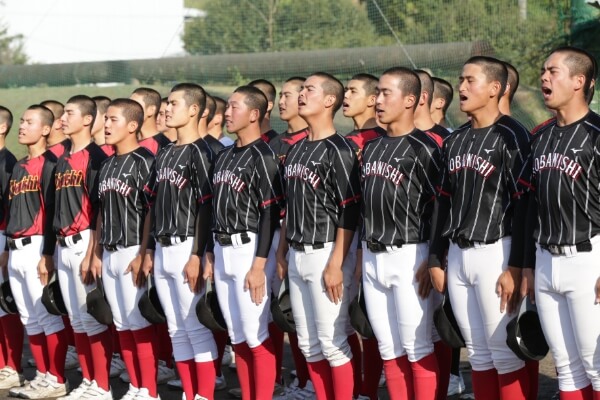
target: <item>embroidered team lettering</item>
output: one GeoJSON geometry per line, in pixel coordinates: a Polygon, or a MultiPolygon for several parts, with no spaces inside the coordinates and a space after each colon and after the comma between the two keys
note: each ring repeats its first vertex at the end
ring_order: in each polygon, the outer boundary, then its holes
{"type": "Polygon", "coordinates": [[[300,179],[310,184],[314,189],[318,186],[320,182],[320,177],[314,172],[304,165],[297,163],[292,165],[288,165],[285,169],[285,177],[288,179],[300,179]]]}
{"type": "Polygon", "coordinates": [[[180,190],[184,188],[188,182],[188,179],[186,178],[174,169],[169,167],[163,167],[158,171],[157,176],[157,182],[165,181],[169,182],[175,186],[180,190]]]}
{"type": "Polygon", "coordinates": [[[239,177],[235,175],[233,171],[227,170],[222,170],[213,175],[213,185],[226,184],[232,187],[233,190],[239,193],[246,187],[246,183],[239,177]]]}
{"type": "Polygon", "coordinates": [[[375,161],[371,162],[364,163],[363,168],[363,177],[372,176],[380,176],[386,179],[391,181],[394,185],[399,186],[405,176],[405,175],[396,168],[389,164],[383,161],[375,161]]]}
{"type": "Polygon", "coordinates": [[[475,171],[486,179],[495,171],[496,167],[487,160],[480,156],[475,154],[468,153],[456,156],[449,159],[449,173],[456,173],[463,169],[470,169],[475,171]]]}
{"type": "Polygon", "coordinates": [[[121,180],[117,178],[111,177],[100,182],[99,189],[101,193],[105,193],[107,191],[114,191],[120,194],[125,197],[128,197],[131,192],[132,192],[133,188],[126,183],[121,180]]]}
{"type": "Polygon", "coordinates": [[[60,172],[56,172],[55,177],[55,183],[56,191],[66,187],[81,187],[83,183],[84,177],[83,171],[79,170],[70,170],[62,173],[60,172]]]}
{"type": "Polygon", "coordinates": [[[560,153],[550,153],[546,154],[542,154],[534,159],[534,170],[537,172],[546,169],[553,169],[562,171],[573,179],[577,179],[583,170],[582,166],[574,160],[560,153]]]}
{"type": "Polygon", "coordinates": [[[11,199],[16,196],[28,192],[40,192],[40,184],[39,177],[34,175],[29,175],[25,177],[18,181],[16,180],[10,180],[10,187],[9,198],[11,199]]]}

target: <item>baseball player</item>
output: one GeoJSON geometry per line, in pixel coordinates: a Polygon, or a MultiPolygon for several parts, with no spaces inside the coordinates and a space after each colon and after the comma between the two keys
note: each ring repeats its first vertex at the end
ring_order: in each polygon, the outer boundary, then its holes
{"type": "Polygon", "coordinates": [[[507,86],[505,92],[500,99],[499,106],[501,113],[505,115],[511,115],[511,109],[510,107],[515,95],[519,85],[519,74],[515,67],[509,63],[505,61],[503,61],[507,68],[508,72],[507,86]]]}
{"type": "Polygon", "coordinates": [[[95,399],[112,399],[109,383],[109,371],[112,355],[112,334],[109,328],[95,320],[86,310],[86,294],[93,289],[95,280],[102,275],[99,266],[92,268],[92,260],[93,250],[97,242],[96,229],[98,214],[98,185],[97,175],[101,164],[107,157],[100,147],[91,141],[91,130],[96,114],[96,103],[86,95],[78,95],[70,98],[65,106],[61,119],[63,131],[71,141],[71,149],[58,159],[55,178],[56,197],[53,229],[57,236],[58,250],[58,275],[60,287],[74,332],[75,342],[83,377],[81,385],[72,391],[68,398],[75,399],[82,395],[95,399]]]}
{"type": "MultiPolygon", "coordinates": [[[[21,359],[23,347],[23,328],[18,314],[8,314],[1,310],[0,312],[0,389],[6,389],[16,386],[20,386],[23,382],[21,359]]],[[[5,233],[8,214],[9,182],[13,168],[16,163],[16,158],[5,146],[5,141],[13,123],[13,116],[10,110],[4,106],[0,106],[0,252],[0,267],[2,271],[0,279],[3,283],[8,277],[7,271],[8,253],[6,249],[6,238],[5,233]]]]}
{"type": "Polygon", "coordinates": [[[160,109],[157,115],[156,124],[158,131],[162,133],[168,138],[171,143],[177,140],[176,129],[167,127],[166,124],[166,109],[168,102],[168,97],[162,97],[161,100],[161,104],[160,109]]]}
{"type": "Polygon", "coordinates": [[[198,131],[199,137],[203,138],[207,142],[211,148],[214,154],[217,155],[225,146],[219,140],[208,133],[208,122],[211,117],[212,112],[213,118],[216,109],[216,105],[215,101],[211,96],[207,94],[206,99],[206,107],[204,112],[200,118],[198,125],[198,131]]]}
{"type": "Polygon", "coordinates": [[[532,176],[526,238],[529,242],[535,242],[535,260],[528,256],[524,273],[524,291],[534,296],[543,330],[551,351],[558,375],[560,399],[600,399],[600,362],[597,355],[600,324],[598,305],[600,301],[600,278],[596,267],[600,245],[600,219],[598,155],[597,149],[600,142],[600,116],[589,109],[588,102],[593,93],[597,68],[596,60],[586,51],[571,47],[555,49],[544,62],[541,75],[541,90],[545,106],[556,114],[556,118],[542,126],[531,142],[532,176]],[[535,285],[533,281],[533,266],[535,266],[535,285]]]}
{"type": "Polygon", "coordinates": [[[513,119],[500,113],[498,106],[499,99],[504,92],[508,73],[505,66],[501,61],[488,57],[472,57],[464,64],[460,78],[459,93],[461,110],[469,115],[471,121],[453,133],[444,143],[444,169],[433,222],[429,264],[433,285],[440,292],[444,291],[445,277],[441,262],[444,258],[448,239],[452,242],[449,246],[447,268],[448,291],[458,324],[465,341],[473,371],[472,375],[473,389],[476,398],[489,399],[525,399],[529,390],[528,374],[524,364],[506,345],[506,324],[519,294],[514,294],[515,285],[519,289],[523,259],[522,239],[518,239],[519,232],[512,229],[515,220],[523,219],[521,195],[526,188],[525,181],[526,160],[529,154],[529,134],[525,128],[513,119]],[[515,235],[515,240],[511,241],[511,234],[515,235]]]}
{"type": "Polygon", "coordinates": [[[95,96],[92,98],[96,104],[96,116],[94,120],[94,124],[92,127],[92,138],[94,141],[109,157],[114,154],[115,151],[112,145],[107,144],[105,139],[104,132],[104,122],[107,109],[111,101],[111,99],[105,96],[95,96]]]}
{"type": "Polygon", "coordinates": [[[164,147],[173,141],[160,131],[157,125],[157,117],[161,107],[161,98],[159,93],[153,89],[145,87],[141,87],[134,90],[130,98],[140,104],[144,110],[144,122],[140,131],[140,146],[147,148],[153,154],[157,154],[158,150],[164,147]]]}
{"type": "Polygon", "coordinates": [[[47,147],[57,158],[70,150],[71,142],[64,134],[62,130],[62,124],[61,117],[64,112],[64,105],[56,100],[47,100],[39,103],[51,110],[54,116],[54,122],[50,133],[47,139],[47,147]]]}
{"type": "Polygon", "coordinates": [[[177,129],[177,141],[166,146],[158,152],[156,159],[156,198],[153,207],[153,235],[156,241],[155,254],[149,254],[146,258],[149,266],[154,257],[154,275],[156,288],[165,312],[173,348],[174,356],[186,399],[193,399],[198,395],[204,399],[212,399],[215,385],[215,360],[217,356],[217,349],[211,331],[199,322],[195,312],[195,307],[201,295],[200,291],[201,261],[210,234],[212,189],[209,178],[212,169],[213,153],[205,141],[198,138],[198,121],[205,108],[206,96],[201,86],[189,83],[183,83],[172,87],[166,110],[166,125],[177,129]]]}
{"type": "MultiPolygon", "coordinates": [[[[346,86],[342,108],[344,116],[353,119],[354,130],[345,136],[354,148],[360,162],[362,156],[362,151],[366,143],[385,134],[385,130],[378,126],[375,111],[378,79],[374,76],[369,74],[358,74],[353,76],[346,86]]],[[[353,394],[360,399],[367,397],[376,399],[379,382],[382,373],[383,363],[378,348],[377,340],[373,338],[362,338],[362,350],[357,334],[350,325],[348,339],[353,355],[355,389],[353,394]]],[[[356,251],[357,256],[356,271],[357,282],[351,286],[350,298],[353,299],[358,294],[358,279],[360,279],[362,268],[362,255],[361,244],[357,237],[358,246],[355,250],[351,248],[350,252],[356,251]]]]}
{"type": "Polygon", "coordinates": [[[284,173],[287,183],[287,196],[286,217],[280,233],[287,241],[281,240],[277,256],[278,268],[287,270],[286,256],[288,242],[290,247],[289,262],[290,295],[300,348],[308,362],[309,373],[318,399],[350,399],[353,393],[353,379],[352,354],[347,338],[349,292],[355,268],[355,259],[346,257],[353,240],[359,213],[360,190],[358,160],[350,144],[337,133],[332,119],[343,103],[344,87],[335,77],[325,73],[316,73],[307,78],[299,95],[299,115],[307,122],[309,129],[308,137],[298,142],[289,150],[285,163],[284,173]]]}
{"type": "MultiPolygon", "coordinates": [[[[275,260],[267,262],[273,238],[280,216],[280,206],[283,196],[281,177],[277,160],[272,150],[261,138],[261,123],[267,112],[268,100],[259,89],[251,86],[243,86],[236,89],[228,101],[225,116],[227,130],[236,134],[238,138],[235,145],[222,150],[216,161],[212,180],[215,194],[213,202],[214,226],[214,275],[217,294],[236,356],[237,371],[243,399],[254,399],[263,400],[272,398],[276,374],[276,364],[275,351],[268,327],[270,312],[271,277],[275,274],[275,260]]],[[[204,276],[210,276],[211,272],[207,267],[204,276]]]]}
{"type": "Polygon", "coordinates": [[[272,129],[270,121],[271,112],[275,104],[276,98],[276,89],[274,85],[267,80],[263,79],[258,79],[248,83],[248,86],[255,87],[261,91],[264,94],[268,101],[268,108],[264,118],[262,120],[261,127],[261,131],[263,140],[267,143],[279,134],[276,131],[272,129]]]}
{"type": "Polygon", "coordinates": [[[432,96],[432,101],[430,109],[431,116],[434,122],[448,129],[451,128],[446,116],[447,111],[453,99],[453,88],[451,84],[445,80],[437,77],[432,77],[434,88],[432,96]]]}
{"type": "Polygon", "coordinates": [[[370,321],[379,344],[379,350],[383,359],[388,390],[392,399],[436,399],[438,367],[432,340],[433,310],[435,305],[432,293],[420,297],[418,281],[415,277],[428,252],[427,240],[429,233],[435,186],[441,165],[439,148],[426,133],[415,128],[414,115],[422,92],[419,77],[416,73],[401,67],[395,67],[384,72],[378,83],[377,112],[380,120],[388,126],[387,135],[369,142],[364,149],[362,165],[363,189],[363,280],[365,299],[370,321]]]}
{"type": "Polygon", "coordinates": [[[221,98],[216,96],[212,96],[215,102],[215,110],[213,116],[209,118],[208,126],[207,128],[210,135],[216,138],[221,141],[225,147],[230,146],[234,144],[233,140],[227,136],[223,135],[223,129],[225,125],[224,114],[226,106],[226,101],[221,98]]]}
{"type": "Polygon", "coordinates": [[[115,147],[115,154],[102,164],[98,180],[101,220],[100,236],[93,259],[102,265],[102,275],[105,293],[111,309],[120,344],[121,352],[131,382],[128,391],[122,399],[158,399],[157,386],[156,330],[141,314],[137,305],[143,293],[142,289],[145,277],[140,268],[146,252],[151,222],[149,210],[154,193],[151,188],[155,179],[154,158],[148,149],[139,146],[137,136],[144,119],[144,111],[138,103],[129,99],[118,99],[111,102],[107,108],[104,129],[107,144],[115,147]]]}
{"type": "Polygon", "coordinates": [[[54,120],[52,112],[44,106],[32,105],[26,110],[20,120],[18,143],[28,146],[28,155],[15,164],[10,180],[8,193],[9,205],[9,217],[5,232],[10,253],[8,264],[9,279],[16,305],[29,338],[30,348],[37,367],[35,378],[24,387],[14,389],[10,394],[29,399],[40,399],[65,395],[68,389],[64,373],[64,362],[67,349],[67,344],[64,327],[61,317],[49,314],[41,301],[42,291],[54,269],[53,258],[56,238],[51,228],[54,209],[54,171],[57,160],[52,153],[46,151],[46,138],[50,132],[54,120]]]}

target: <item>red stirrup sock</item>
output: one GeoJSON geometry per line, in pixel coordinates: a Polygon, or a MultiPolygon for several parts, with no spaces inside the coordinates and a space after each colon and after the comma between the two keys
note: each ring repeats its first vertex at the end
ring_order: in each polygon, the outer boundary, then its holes
{"type": "Polygon", "coordinates": [[[214,360],[216,372],[217,376],[221,376],[222,374],[221,370],[224,353],[228,338],[227,330],[223,332],[213,332],[213,336],[217,347],[218,355],[217,359],[214,360]]]}
{"type": "Polygon", "coordinates": [[[208,362],[196,362],[195,365],[196,370],[196,374],[198,385],[197,394],[209,400],[214,399],[215,384],[216,378],[215,361],[210,361],[208,362]]]}
{"type": "Polygon", "coordinates": [[[125,365],[130,378],[130,382],[132,386],[139,389],[141,384],[141,377],[139,367],[135,359],[135,344],[133,335],[130,330],[118,331],[121,353],[121,357],[125,365]]]}
{"type": "Polygon", "coordinates": [[[57,378],[58,383],[65,383],[65,359],[68,346],[66,334],[65,330],[63,329],[45,337],[46,341],[46,346],[48,353],[48,371],[57,378]]]}
{"type": "Polygon", "coordinates": [[[303,389],[309,379],[309,374],[307,362],[298,345],[298,339],[296,333],[288,333],[288,336],[296,370],[296,376],[298,380],[298,386],[303,389]]]}
{"type": "Polygon", "coordinates": [[[276,373],[275,382],[281,383],[282,379],[283,348],[284,344],[284,333],[274,322],[270,322],[268,326],[269,335],[272,342],[275,357],[276,361],[276,365],[275,369],[276,373]]]}
{"type": "Polygon", "coordinates": [[[500,391],[500,398],[504,400],[526,400],[530,392],[529,383],[529,371],[525,365],[522,369],[505,374],[498,374],[499,387],[500,391]]]}
{"type": "Polygon", "coordinates": [[[434,343],[434,353],[437,360],[439,373],[438,375],[437,400],[446,400],[450,377],[452,362],[452,349],[441,340],[434,343]]]}
{"type": "Polygon", "coordinates": [[[156,343],[155,329],[152,325],[145,328],[133,331],[132,332],[135,345],[135,360],[140,376],[141,387],[148,389],[149,393],[151,397],[158,397],[157,380],[157,368],[158,360],[155,353],[156,343]]]}
{"type": "Polygon", "coordinates": [[[326,359],[315,362],[308,362],[307,366],[309,373],[310,379],[313,385],[317,399],[318,400],[330,400],[335,398],[331,368],[328,361],[326,359]]]}
{"type": "Polygon", "coordinates": [[[81,369],[83,378],[84,378],[92,382],[93,378],[92,374],[94,370],[92,360],[92,356],[89,338],[85,333],[74,333],[74,337],[76,350],[78,357],[81,369]]]}
{"type": "Polygon", "coordinates": [[[254,368],[252,360],[252,353],[246,342],[244,342],[233,345],[236,356],[236,368],[243,399],[255,399],[255,389],[253,375],[254,377],[254,368]]]}
{"type": "Polygon", "coordinates": [[[155,354],[157,354],[158,359],[165,362],[167,367],[173,368],[173,364],[172,360],[173,354],[172,342],[168,331],[168,327],[166,323],[156,325],[157,340],[155,342],[156,346],[155,354]]]}
{"type": "Polygon", "coordinates": [[[183,391],[186,395],[186,399],[194,399],[197,389],[198,384],[197,379],[195,372],[195,364],[193,359],[182,361],[176,361],[175,364],[179,374],[182,384],[183,391]]]}
{"type": "Polygon", "coordinates": [[[377,339],[375,338],[363,338],[362,342],[363,348],[363,366],[364,364],[363,373],[364,374],[363,381],[363,385],[360,393],[367,396],[372,400],[377,400],[378,396],[378,387],[381,374],[383,367],[383,361],[380,356],[377,339]]]}
{"type": "Polygon", "coordinates": [[[354,380],[356,376],[353,371],[354,367],[352,360],[351,360],[339,366],[331,367],[331,373],[333,382],[334,398],[337,400],[344,400],[351,399],[355,391],[353,386],[356,385],[356,381],[354,380]]]}
{"type": "Polygon", "coordinates": [[[254,380],[255,394],[257,400],[270,400],[273,398],[273,394],[276,376],[275,365],[276,367],[276,357],[271,338],[268,338],[258,346],[250,349],[252,354],[253,370],[253,376],[250,377],[254,380]]]}
{"type": "Polygon", "coordinates": [[[403,356],[390,360],[384,360],[383,363],[386,379],[386,383],[389,395],[391,400],[408,400],[413,398],[414,391],[413,386],[412,368],[407,356],[403,356]]]}
{"type": "Polygon", "coordinates": [[[432,353],[427,356],[415,362],[411,362],[411,366],[413,374],[413,384],[415,396],[415,400],[435,400],[439,373],[438,369],[437,360],[435,354],[432,353]]]}
{"type": "Polygon", "coordinates": [[[524,362],[527,369],[529,378],[529,393],[527,397],[528,400],[537,400],[538,396],[539,376],[539,361],[530,361],[532,360],[524,362]]]}
{"type": "Polygon", "coordinates": [[[595,400],[594,397],[595,393],[592,390],[592,386],[590,385],[585,388],[573,391],[560,391],[559,394],[560,400],[595,400]]]}
{"type": "Polygon", "coordinates": [[[493,368],[485,371],[472,371],[472,386],[475,398],[479,399],[494,400],[500,400],[498,373],[497,375],[497,369],[493,368]]]}
{"type": "Polygon", "coordinates": [[[107,391],[110,391],[109,374],[113,351],[112,346],[113,340],[112,331],[109,329],[106,330],[98,334],[92,336],[88,336],[90,343],[90,347],[92,356],[93,368],[93,378],[99,387],[107,391]]]}
{"type": "Polygon", "coordinates": [[[29,335],[29,342],[32,355],[36,363],[36,368],[39,372],[44,373],[48,372],[48,367],[49,363],[47,349],[45,348],[47,345],[46,341],[46,337],[44,333],[33,335],[29,335]]]}
{"type": "Polygon", "coordinates": [[[21,361],[23,349],[24,337],[24,329],[18,314],[11,314],[4,317],[0,318],[0,324],[2,325],[4,332],[2,338],[6,352],[5,357],[6,364],[15,370],[15,371],[22,372],[21,361]]]}

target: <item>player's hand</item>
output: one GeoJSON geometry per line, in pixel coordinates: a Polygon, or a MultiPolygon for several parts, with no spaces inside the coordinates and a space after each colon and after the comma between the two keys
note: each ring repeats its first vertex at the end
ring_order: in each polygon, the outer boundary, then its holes
{"type": "MultiPolygon", "coordinates": [[[[80,265],[80,276],[82,281],[84,285],[91,285],[94,281],[95,277],[92,274],[91,269],[91,265],[94,259],[98,257],[91,256],[93,257],[85,256],[82,261],[80,265]]],[[[100,264],[101,266],[101,261],[100,264]]]]}
{"type": "Polygon", "coordinates": [[[440,293],[444,293],[446,288],[446,280],[447,278],[445,270],[439,267],[431,267],[433,268],[428,268],[428,270],[431,282],[433,288],[440,293]]]}
{"type": "Polygon", "coordinates": [[[202,276],[203,280],[209,279],[214,282],[214,259],[215,261],[214,253],[210,252],[206,252],[205,254],[205,258],[203,266],[203,272],[202,276]]]}
{"type": "Polygon", "coordinates": [[[52,256],[42,255],[38,263],[37,267],[38,277],[42,285],[46,286],[48,282],[50,274],[54,271],[54,267],[53,260],[52,256]]]}
{"type": "Polygon", "coordinates": [[[522,272],[522,276],[520,288],[520,295],[522,299],[525,296],[529,296],[529,298],[534,305],[535,303],[534,277],[534,270],[531,268],[523,268],[522,272]]]}
{"type": "Polygon", "coordinates": [[[418,284],[418,293],[420,297],[424,299],[428,297],[431,291],[432,287],[432,283],[430,275],[428,269],[428,261],[426,258],[419,266],[415,275],[415,280],[418,284]]]}
{"type": "Polygon", "coordinates": [[[287,254],[285,251],[281,250],[281,245],[276,252],[277,274],[279,279],[283,280],[287,274],[288,270],[288,267],[287,254]]]}
{"type": "Polygon", "coordinates": [[[8,251],[2,251],[0,254],[0,266],[4,280],[8,280],[8,259],[9,255],[8,251]]]}
{"type": "Polygon", "coordinates": [[[199,293],[201,286],[198,279],[200,275],[201,261],[199,256],[195,254],[192,254],[186,263],[183,270],[184,274],[184,283],[187,283],[189,286],[191,291],[195,293],[199,293]]]}
{"type": "Polygon", "coordinates": [[[263,268],[254,264],[252,266],[248,272],[245,277],[244,284],[244,290],[248,291],[249,289],[252,302],[258,306],[262,303],[266,293],[266,276],[263,268]]]}
{"type": "Polygon", "coordinates": [[[506,311],[511,314],[516,308],[519,301],[519,292],[515,292],[515,287],[520,289],[521,279],[521,268],[518,268],[509,266],[500,276],[497,281],[496,290],[497,295],[500,297],[500,312],[503,313],[506,311]]]}
{"type": "Polygon", "coordinates": [[[154,256],[154,251],[152,250],[146,250],[145,254],[143,258],[142,269],[143,273],[146,278],[153,272],[154,256]]]}
{"type": "Polygon", "coordinates": [[[127,268],[124,272],[124,275],[131,273],[132,275],[132,281],[134,285],[139,288],[145,287],[144,286],[146,278],[144,274],[140,273],[142,264],[143,262],[143,258],[141,254],[137,254],[135,258],[130,262],[127,268]]]}
{"type": "Polygon", "coordinates": [[[361,282],[362,274],[362,270],[363,254],[362,249],[358,249],[356,253],[356,264],[354,273],[353,278],[353,283],[359,284],[361,282]]]}
{"type": "Polygon", "coordinates": [[[600,277],[599,277],[596,282],[595,287],[595,304],[600,304],[600,277]]]}
{"type": "Polygon", "coordinates": [[[325,289],[329,298],[333,303],[337,304],[342,301],[343,293],[343,278],[342,263],[332,259],[330,259],[323,273],[323,281],[325,289]]]}
{"type": "Polygon", "coordinates": [[[102,260],[100,256],[95,252],[93,252],[90,258],[90,265],[89,272],[88,274],[91,280],[89,284],[90,284],[97,281],[96,280],[101,278],[102,274],[102,260]]]}

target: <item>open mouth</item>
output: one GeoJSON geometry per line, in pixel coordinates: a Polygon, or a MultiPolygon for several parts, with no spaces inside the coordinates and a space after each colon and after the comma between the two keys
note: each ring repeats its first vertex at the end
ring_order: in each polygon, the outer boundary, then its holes
{"type": "Polygon", "coordinates": [[[468,97],[464,95],[459,95],[459,98],[461,102],[464,101],[468,100],[468,97]]]}
{"type": "Polygon", "coordinates": [[[547,98],[552,94],[552,90],[550,88],[546,87],[543,86],[541,89],[543,97],[546,99],[547,98]]]}

